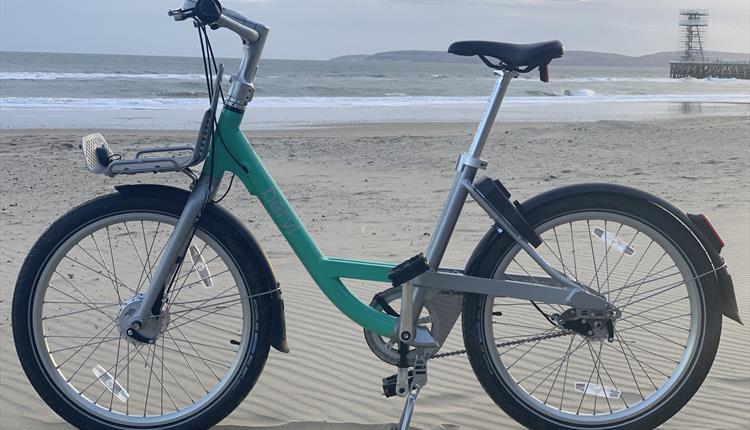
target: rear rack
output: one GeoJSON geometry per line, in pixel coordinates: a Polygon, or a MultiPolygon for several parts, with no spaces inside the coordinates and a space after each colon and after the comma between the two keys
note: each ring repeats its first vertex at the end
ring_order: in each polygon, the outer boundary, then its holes
{"type": "Polygon", "coordinates": [[[122,174],[130,175],[141,173],[179,172],[204,161],[208,154],[214,133],[215,116],[217,111],[223,73],[223,65],[219,65],[213,90],[213,94],[210,107],[203,115],[198,137],[195,146],[182,146],[149,148],[138,151],[133,159],[121,159],[119,154],[114,154],[106,140],[99,132],[83,137],[81,146],[87,167],[92,173],[101,173],[111,177],[122,174]],[[188,155],[176,155],[179,153],[191,153],[188,155]],[[163,154],[160,156],[148,156],[153,154],[163,154]]]}

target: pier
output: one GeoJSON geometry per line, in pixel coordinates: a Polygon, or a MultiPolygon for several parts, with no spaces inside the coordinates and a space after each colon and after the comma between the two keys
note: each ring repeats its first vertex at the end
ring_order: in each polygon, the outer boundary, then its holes
{"type": "Polygon", "coordinates": [[[683,78],[687,77],[700,78],[725,78],[750,79],[750,62],[731,62],[717,61],[713,62],[679,61],[670,62],[670,78],[683,78]]]}
{"type": "Polygon", "coordinates": [[[721,60],[708,58],[704,51],[706,43],[709,20],[709,11],[705,9],[681,9],[679,13],[679,19],[678,23],[679,33],[678,43],[681,53],[680,58],[670,62],[670,78],[683,78],[690,77],[697,78],[750,79],[750,61],[721,60]]]}

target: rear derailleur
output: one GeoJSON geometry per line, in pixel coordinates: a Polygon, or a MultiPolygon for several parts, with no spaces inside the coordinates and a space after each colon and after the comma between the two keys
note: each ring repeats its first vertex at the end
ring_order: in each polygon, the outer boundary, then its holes
{"type": "Polygon", "coordinates": [[[619,309],[601,310],[597,310],[579,309],[571,308],[558,315],[551,315],[552,321],[562,328],[580,334],[586,338],[590,339],[599,340],[605,339],[610,343],[615,340],[614,325],[615,321],[621,317],[622,313],[619,309]]]}

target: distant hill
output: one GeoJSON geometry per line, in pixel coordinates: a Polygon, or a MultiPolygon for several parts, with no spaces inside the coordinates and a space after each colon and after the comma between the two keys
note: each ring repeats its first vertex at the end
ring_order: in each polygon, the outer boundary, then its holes
{"type": "MultiPolygon", "coordinates": [[[[566,51],[563,57],[554,61],[553,65],[566,66],[611,67],[666,67],[669,62],[679,57],[679,52],[662,52],[641,56],[631,56],[619,54],[588,51],[574,51],[566,51]]],[[[463,57],[450,54],[440,51],[414,50],[404,50],[402,51],[390,51],[377,53],[370,55],[349,55],[332,58],[331,61],[401,61],[424,62],[453,63],[473,63],[478,61],[476,57],[463,57]]],[[[734,53],[714,51],[706,51],[707,59],[733,60],[750,61],[750,53],[734,53]]]]}

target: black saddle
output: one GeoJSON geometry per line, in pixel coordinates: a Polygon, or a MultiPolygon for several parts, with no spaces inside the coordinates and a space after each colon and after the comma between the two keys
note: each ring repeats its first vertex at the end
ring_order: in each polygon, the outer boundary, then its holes
{"type": "Polygon", "coordinates": [[[546,82],[547,66],[553,59],[563,57],[563,47],[561,41],[555,41],[526,44],[516,44],[486,41],[459,41],[450,45],[448,52],[454,54],[464,56],[479,56],[485,64],[493,68],[527,73],[539,67],[541,79],[546,82]],[[487,57],[495,58],[500,62],[494,65],[487,57]]]}

